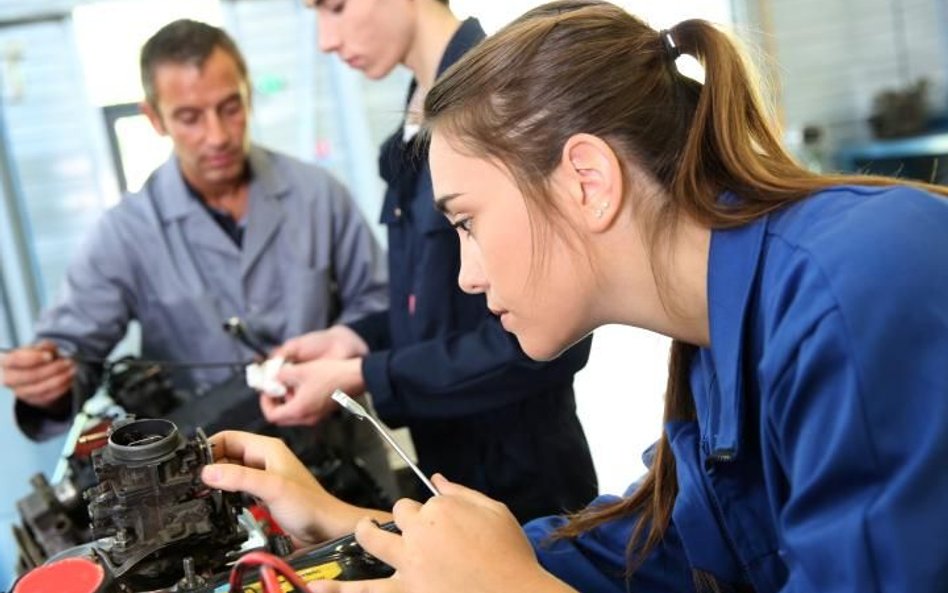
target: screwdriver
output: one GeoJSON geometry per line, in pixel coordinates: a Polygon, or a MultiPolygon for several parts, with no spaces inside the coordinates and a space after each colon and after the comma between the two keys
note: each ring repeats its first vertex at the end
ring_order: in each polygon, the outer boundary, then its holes
{"type": "Polygon", "coordinates": [[[367,419],[388,444],[393,447],[397,453],[413,471],[431,492],[435,495],[440,495],[440,493],[434,485],[408,456],[404,450],[399,446],[384,426],[376,419],[361,405],[341,390],[336,389],[331,396],[333,400],[349,412],[353,414],[360,420],[367,419]]]}
{"type": "Polygon", "coordinates": [[[245,323],[237,316],[232,316],[223,323],[223,329],[264,359],[269,358],[269,354],[259,341],[247,327],[245,323]]]}

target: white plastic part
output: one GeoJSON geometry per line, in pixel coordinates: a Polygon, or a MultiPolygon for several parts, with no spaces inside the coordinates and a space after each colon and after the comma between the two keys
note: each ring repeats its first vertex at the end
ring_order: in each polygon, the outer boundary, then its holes
{"type": "Polygon", "coordinates": [[[272,397],[284,397],[287,393],[287,387],[276,378],[280,370],[285,363],[285,359],[281,357],[277,357],[265,360],[261,363],[253,363],[246,366],[245,371],[246,382],[248,386],[265,394],[272,397]]]}

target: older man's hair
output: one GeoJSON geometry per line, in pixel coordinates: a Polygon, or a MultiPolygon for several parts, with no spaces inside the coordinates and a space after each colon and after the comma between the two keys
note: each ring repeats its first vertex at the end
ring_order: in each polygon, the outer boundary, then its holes
{"type": "Polygon", "coordinates": [[[205,23],[188,19],[180,19],[167,24],[154,34],[142,47],[140,59],[141,80],[146,99],[151,106],[157,110],[158,97],[155,87],[155,73],[158,67],[168,64],[187,64],[201,68],[216,48],[220,48],[233,58],[242,77],[246,80],[248,75],[246,63],[234,40],[222,29],[205,23]]]}

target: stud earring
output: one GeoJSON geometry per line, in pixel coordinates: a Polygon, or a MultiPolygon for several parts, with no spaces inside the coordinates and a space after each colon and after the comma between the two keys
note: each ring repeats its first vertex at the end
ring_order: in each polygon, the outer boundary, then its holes
{"type": "Polygon", "coordinates": [[[606,210],[610,206],[609,202],[605,202],[598,207],[595,213],[595,215],[597,219],[602,218],[606,210]]]}

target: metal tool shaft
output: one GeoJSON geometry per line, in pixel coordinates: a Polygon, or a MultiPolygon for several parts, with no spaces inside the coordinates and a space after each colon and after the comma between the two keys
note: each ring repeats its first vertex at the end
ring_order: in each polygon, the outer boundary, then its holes
{"type": "Polygon", "coordinates": [[[345,409],[356,416],[360,420],[365,419],[369,421],[375,429],[406,463],[431,492],[435,495],[440,495],[440,493],[434,485],[409,457],[393,438],[385,427],[373,416],[369,414],[365,408],[341,390],[337,389],[332,395],[332,399],[338,403],[345,409]]]}

